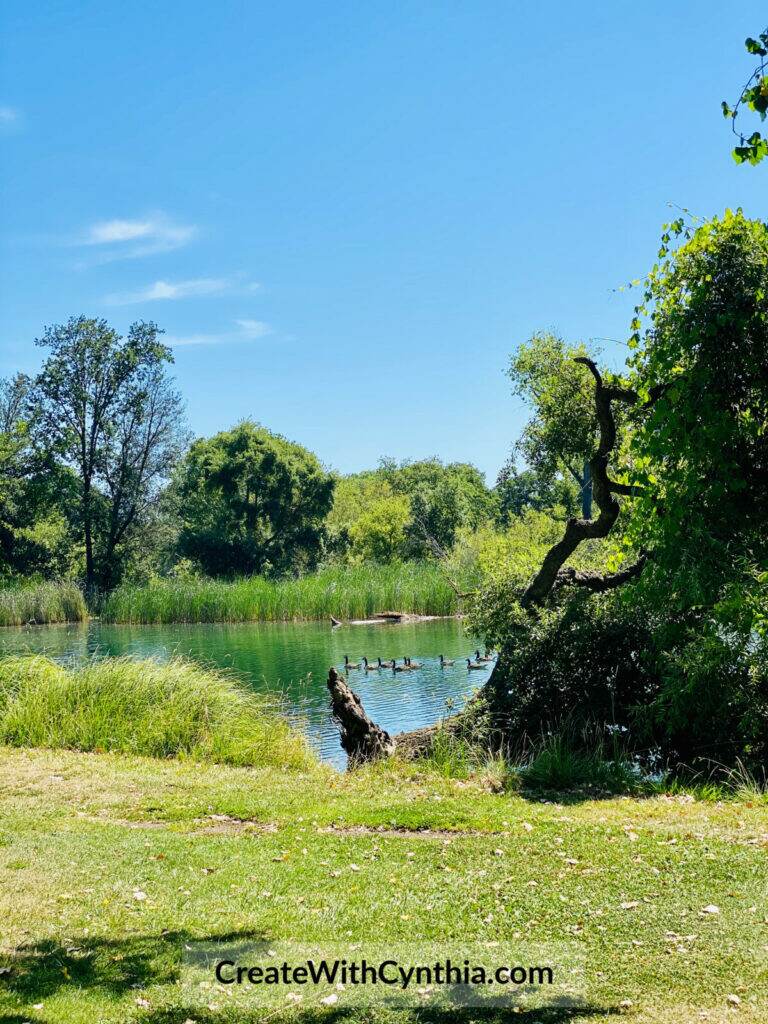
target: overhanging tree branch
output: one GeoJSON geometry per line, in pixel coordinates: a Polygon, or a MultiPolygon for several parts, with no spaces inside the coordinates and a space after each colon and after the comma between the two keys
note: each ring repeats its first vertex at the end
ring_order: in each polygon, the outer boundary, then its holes
{"type": "Polygon", "coordinates": [[[583,586],[595,591],[610,589],[640,574],[645,559],[642,555],[634,567],[621,573],[602,576],[592,573],[579,573],[571,567],[564,568],[565,563],[584,540],[605,538],[618,518],[620,506],[614,494],[632,492],[624,485],[611,481],[608,475],[608,457],[615,447],[617,438],[616,424],[612,406],[613,401],[633,405],[640,401],[637,391],[613,385],[606,386],[594,361],[587,357],[577,357],[575,361],[588,367],[595,381],[595,406],[599,429],[598,449],[589,461],[592,478],[594,500],[599,510],[599,516],[592,520],[572,518],[567,521],[564,535],[547,553],[540,568],[526,589],[520,603],[525,609],[542,605],[555,588],[569,584],[583,586]]]}

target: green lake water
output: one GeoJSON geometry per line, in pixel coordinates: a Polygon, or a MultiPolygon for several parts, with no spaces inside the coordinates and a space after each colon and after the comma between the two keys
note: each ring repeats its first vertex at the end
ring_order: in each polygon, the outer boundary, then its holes
{"type": "Polygon", "coordinates": [[[206,666],[227,669],[256,691],[277,697],[285,711],[308,733],[323,758],[341,766],[345,760],[330,716],[326,681],[329,665],[343,666],[345,653],[356,663],[365,655],[371,660],[410,657],[423,667],[409,673],[351,671],[348,677],[372,718],[392,733],[431,724],[445,713],[448,701],[457,709],[488,677],[490,669],[468,672],[464,660],[477,647],[458,620],[448,619],[398,625],[344,626],[334,631],[326,623],[184,624],[153,626],[108,625],[97,622],[73,625],[0,629],[0,653],[42,652],[60,661],[81,662],[92,657],[125,655],[164,658],[179,654],[206,666]],[[439,654],[457,661],[453,667],[440,669],[439,654]]]}

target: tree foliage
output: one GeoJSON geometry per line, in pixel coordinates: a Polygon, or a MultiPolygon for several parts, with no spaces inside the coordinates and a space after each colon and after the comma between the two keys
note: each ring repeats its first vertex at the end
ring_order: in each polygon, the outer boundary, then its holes
{"type": "Polygon", "coordinates": [[[583,345],[569,346],[558,336],[548,332],[539,332],[517,348],[511,359],[507,373],[512,383],[512,393],[522,399],[532,408],[532,416],[526,425],[516,445],[516,451],[541,480],[555,481],[562,473],[568,473],[577,484],[585,518],[591,517],[591,482],[589,478],[588,462],[597,447],[598,425],[592,398],[593,380],[588,370],[576,359],[589,356],[589,350],[583,345]]]}
{"type": "Polygon", "coordinates": [[[227,431],[194,442],[181,466],[176,483],[182,524],[179,541],[180,554],[198,563],[206,574],[217,576],[259,573],[274,575],[310,568],[316,563],[322,551],[325,518],[332,505],[335,478],[326,471],[313,453],[248,420],[227,431]]]}
{"type": "Polygon", "coordinates": [[[76,524],[82,535],[85,553],[85,579],[87,592],[117,584],[121,571],[121,552],[143,520],[178,457],[183,444],[181,399],[166,377],[165,366],[173,361],[171,351],[158,340],[160,332],[154,323],[134,323],[123,338],[103,320],[73,317],[65,324],[50,327],[36,343],[50,351],[30,393],[40,434],[49,450],[77,476],[79,491],[76,524]]]}
{"type": "Polygon", "coordinates": [[[636,411],[628,452],[627,479],[637,486],[625,543],[652,551],[656,573],[662,573],[669,591],[692,603],[712,604],[741,565],[766,566],[768,555],[768,250],[768,229],[762,221],[749,220],[740,213],[729,212],[690,231],[679,221],[671,230],[683,243],[674,251],[663,245],[660,262],[651,270],[637,315],[649,319],[632,364],[631,381],[644,401],[654,392],[660,397],[636,411]]]}
{"type": "Polygon", "coordinates": [[[65,575],[77,569],[78,553],[71,512],[76,496],[76,480],[73,473],[58,463],[40,436],[38,415],[30,400],[31,390],[30,379],[20,374],[8,380],[0,381],[0,576],[65,575]]]}
{"type": "Polygon", "coordinates": [[[385,562],[398,557],[420,559],[434,556],[451,548],[461,530],[477,528],[494,517],[497,509],[497,497],[487,488],[483,476],[475,466],[463,463],[444,464],[438,459],[401,462],[384,457],[377,470],[342,477],[337,484],[333,507],[328,517],[329,545],[332,553],[355,560],[371,558],[374,546],[385,562]]]}
{"type": "Polygon", "coordinates": [[[592,408],[597,412],[599,443],[591,462],[600,516],[594,522],[570,519],[525,588],[500,576],[484,586],[474,620],[504,652],[492,686],[492,710],[514,729],[545,728],[564,713],[632,726],[634,743],[657,743],[674,758],[714,757],[760,764],[768,752],[768,680],[765,657],[768,614],[768,226],[728,211],[724,217],[689,227],[681,219],[665,229],[658,261],[648,276],[632,324],[632,358],[625,379],[603,375],[592,361],[580,356],[593,378],[592,408]],[[613,551],[607,572],[579,566],[585,541],[600,537],[613,551]],[[623,431],[618,432],[613,409],[624,409],[623,431]]]}
{"type": "Polygon", "coordinates": [[[743,107],[759,115],[762,122],[768,113],[768,28],[755,39],[749,36],[745,41],[745,49],[757,62],[755,69],[750,76],[733,106],[726,101],[722,101],[721,107],[724,117],[730,120],[733,132],[739,141],[731,153],[738,164],[747,162],[753,165],[760,163],[768,154],[768,140],[758,129],[746,136],[737,125],[737,119],[743,107]]]}
{"type": "Polygon", "coordinates": [[[498,522],[503,527],[507,527],[529,510],[548,511],[559,517],[575,515],[581,506],[581,488],[571,474],[565,475],[556,471],[552,474],[531,468],[519,469],[514,455],[502,468],[498,476],[495,489],[498,501],[498,522]]]}

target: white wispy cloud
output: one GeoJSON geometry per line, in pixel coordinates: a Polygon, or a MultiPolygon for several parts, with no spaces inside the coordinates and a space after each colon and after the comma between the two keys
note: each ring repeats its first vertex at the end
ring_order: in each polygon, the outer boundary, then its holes
{"type": "Polygon", "coordinates": [[[236,319],[235,323],[244,337],[253,338],[259,338],[271,333],[271,327],[265,322],[253,319],[236,319]]]}
{"type": "Polygon", "coordinates": [[[249,341],[264,337],[273,333],[272,328],[265,322],[249,319],[239,319],[234,321],[237,330],[230,330],[219,333],[199,333],[181,336],[166,336],[163,341],[172,347],[179,347],[205,345],[216,345],[249,341]]]}
{"type": "Polygon", "coordinates": [[[12,124],[19,120],[19,111],[15,108],[5,105],[0,105],[0,124],[12,124]]]}
{"type": "Polygon", "coordinates": [[[94,262],[107,262],[112,260],[129,259],[177,249],[187,244],[198,231],[194,225],[176,223],[161,212],[138,219],[115,218],[96,222],[86,228],[71,244],[100,250],[94,262]]]}
{"type": "Polygon", "coordinates": [[[235,282],[226,278],[196,278],[173,282],[162,280],[158,280],[137,291],[125,293],[114,293],[105,297],[103,301],[111,305],[127,305],[146,302],[222,295],[233,290],[235,282]]]}

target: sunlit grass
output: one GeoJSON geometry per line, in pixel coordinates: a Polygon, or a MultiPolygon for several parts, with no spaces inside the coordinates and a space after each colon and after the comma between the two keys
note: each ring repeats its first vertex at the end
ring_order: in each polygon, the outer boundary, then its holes
{"type": "Polygon", "coordinates": [[[102,609],[102,619],[111,622],[162,624],[176,622],[227,622],[317,620],[333,616],[340,619],[365,618],[386,610],[429,615],[452,615],[458,610],[456,596],[437,565],[430,563],[405,563],[393,565],[370,565],[351,568],[331,568],[297,579],[273,581],[255,577],[229,582],[206,580],[156,582],[146,586],[123,586],[108,596],[102,609]]]}
{"type": "Polygon", "coordinates": [[[177,658],[162,664],[153,660],[103,659],[70,670],[40,655],[0,658],[0,743],[18,746],[74,749],[84,751],[117,751],[163,758],[185,756],[198,760],[238,765],[303,768],[315,762],[308,743],[266,699],[243,688],[230,678],[177,658]]]}
{"type": "Polygon", "coordinates": [[[85,620],[88,616],[86,604],[82,593],[75,583],[67,582],[43,582],[32,584],[7,586],[0,589],[0,626],[16,626],[34,624],[56,623],[85,620]]]}
{"type": "Polygon", "coordinates": [[[0,950],[0,1019],[68,1024],[247,1024],[345,1021],[349,1024],[508,1023],[598,1024],[629,1019],[635,1024],[681,1024],[687,1022],[764,1021],[768,987],[763,949],[768,937],[764,913],[766,808],[661,795],[644,799],[583,796],[567,804],[548,794],[493,793],[473,779],[450,779],[417,765],[381,764],[343,775],[326,768],[303,772],[93,754],[0,748],[0,912],[4,932],[0,950]],[[456,937],[468,949],[482,947],[484,962],[493,963],[511,941],[517,956],[571,955],[584,971],[565,983],[583,985],[584,1004],[577,1009],[479,1011],[454,1005],[444,1010],[422,1004],[404,1011],[354,1005],[351,988],[339,989],[333,1010],[319,1003],[325,993],[304,985],[301,1005],[277,1012],[256,993],[248,1006],[212,982],[191,991],[183,983],[184,944],[198,940],[238,942],[300,942],[331,955],[337,949],[421,950],[456,937]]]}

